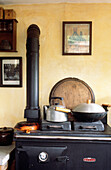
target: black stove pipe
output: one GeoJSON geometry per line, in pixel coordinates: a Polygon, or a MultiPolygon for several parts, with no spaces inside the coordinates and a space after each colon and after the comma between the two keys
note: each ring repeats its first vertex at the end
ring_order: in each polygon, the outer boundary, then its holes
{"type": "Polygon", "coordinates": [[[24,115],[24,118],[27,118],[27,121],[39,121],[40,119],[40,115],[39,98],[39,40],[40,30],[38,26],[34,24],[33,24],[29,26],[27,30],[27,42],[26,47],[27,51],[26,56],[27,54],[27,104],[24,115]]]}

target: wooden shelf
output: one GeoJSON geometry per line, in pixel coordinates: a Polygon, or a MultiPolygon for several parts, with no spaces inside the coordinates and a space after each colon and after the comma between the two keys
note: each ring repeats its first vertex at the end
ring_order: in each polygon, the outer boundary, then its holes
{"type": "Polygon", "coordinates": [[[17,29],[17,25],[18,21],[15,19],[0,19],[0,52],[17,52],[16,47],[16,39],[17,29]]]}
{"type": "Polygon", "coordinates": [[[0,52],[19,52],[15,50],[10,49],[12,50],[4,50],[0,49],[0,52]]]}

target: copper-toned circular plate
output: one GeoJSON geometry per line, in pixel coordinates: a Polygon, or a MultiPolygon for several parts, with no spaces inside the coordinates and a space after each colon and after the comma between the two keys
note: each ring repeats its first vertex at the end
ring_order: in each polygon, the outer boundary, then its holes
{"type": "Polygon", "coordinates": [[[65,104],[66,108],[72,109],[76,106],[81,103],[85,103],[88,101],[86,100],[91,100],[91,102],[95,103],[95,97],[93,91],[89,85],[83,81],[79,79],[75,78],[72,78],[68,77],[70,78],[66,78],[62,80],[61,80],[54,85],[50,93],[49,100],[50,103],[51,97],[63,97],[65,104]]]}

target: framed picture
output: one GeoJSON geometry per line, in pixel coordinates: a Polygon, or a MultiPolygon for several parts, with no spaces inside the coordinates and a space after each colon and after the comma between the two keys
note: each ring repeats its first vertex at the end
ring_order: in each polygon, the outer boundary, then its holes
{"type": "Polygon", "coordinates": [[[0,57],[0,69],[1,67],[0,74],[1,78],[0,82],[0,86],[3,87],[22,87],[22,57],[0,57]]]}
{"type": "Polygon", "coordinates": [[[87,22],[89,21],[76,22],[72,22],[66,21],[68,22],[63,22],[63,39],[62,46],[63,44],[62,50],[62,54],[65,55],[91,55],[91,49],[92,33],[92,23],[91,21],[87,22]]]}

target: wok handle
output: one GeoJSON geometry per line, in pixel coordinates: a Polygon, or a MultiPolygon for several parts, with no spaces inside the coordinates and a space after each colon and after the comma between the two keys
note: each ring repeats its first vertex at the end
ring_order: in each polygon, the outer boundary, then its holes
{"type": "Polygon", "coordinates": [[[102,104],[103,108],[104,106],[108,107],[111,107],[111,104],[102,104]]]}
{"type": "Polygon", "coordinates": [[[111,107],[111,104],[102,104],[102,107],[107,111],[108,111],[108,107],[111,107]]]}

